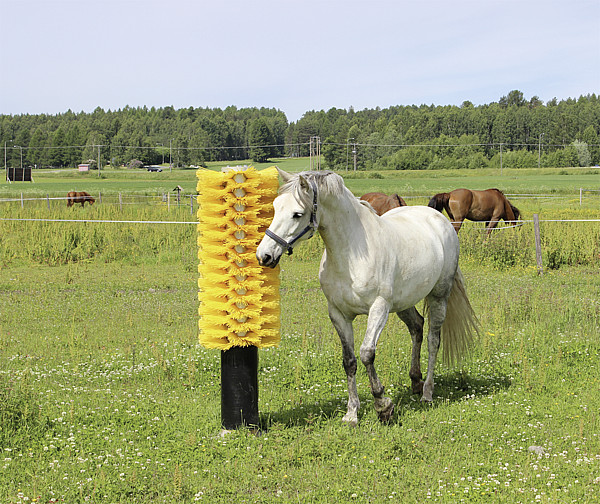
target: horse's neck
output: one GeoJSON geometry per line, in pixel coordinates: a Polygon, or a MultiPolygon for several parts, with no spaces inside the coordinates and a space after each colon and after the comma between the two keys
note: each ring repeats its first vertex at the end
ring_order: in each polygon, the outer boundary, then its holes
{"type": "Polygon", "coordinates": [[[367,240],[367,228],[370,220],[376,217],[370,210],[356,201],[353,196],[343,195],[339,196],[327,195],[321,199],[320,205],[322,209],[319,225],[319,231],[328,252],[328,257],[348,258],[364,250],[367,240]]]}

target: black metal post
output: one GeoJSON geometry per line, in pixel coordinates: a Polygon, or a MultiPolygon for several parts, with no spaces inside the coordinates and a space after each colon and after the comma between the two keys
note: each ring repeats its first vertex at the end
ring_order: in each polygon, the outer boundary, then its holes
{"type": "Polygon", "coordinates": [[[222,426],[229,430],[244,426],[251,426],[258,427],[259,423],[258,400],[258,349],[255,345],[245,347],[234,347],[221,352],[221,410],[222,426]]]}

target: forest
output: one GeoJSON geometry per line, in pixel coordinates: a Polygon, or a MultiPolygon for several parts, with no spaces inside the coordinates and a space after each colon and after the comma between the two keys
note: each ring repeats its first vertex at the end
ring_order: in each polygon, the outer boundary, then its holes
{"type": "Polygon", "coordinates": [[[466,100],[460,106],[416,105],[361,110],[332,108],[326,111],[308,111],[296,122],[289,122],[284,112],[273,108],[219,108],[127,107],[114,111],[97,108],[91,113],[69,111],[54,115],[0,115],[0,148],[4,146],[5,167],[29,166],[39,168],[76,167],[79,163],[90,162],[101,167],[139,166],[168,163],[175,167],[201,166],[210,161],[266,161],[272,158],[320,155],[322,168],[341,170],[403,170],[477,168],[500,166],[515,168],[592,166],[600,164],[600,98],[595,94],[560,100],[555,98],[545,103],[536,96],[526,99],[521,91],[513,90],[495,102],[477,106],[466,100]]]}

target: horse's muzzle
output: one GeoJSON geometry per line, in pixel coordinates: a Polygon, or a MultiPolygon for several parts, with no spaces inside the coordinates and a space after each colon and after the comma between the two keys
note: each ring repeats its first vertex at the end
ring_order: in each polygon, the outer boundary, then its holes
{"type": "Polygon", "coordinates": [[[281,255],[275,258],[269,254],[263,254],[259,255],[257,252],[256,256],[259,264],[260,265],[264,267],[275,268],[278,264],[281,257],[281,255]]]}

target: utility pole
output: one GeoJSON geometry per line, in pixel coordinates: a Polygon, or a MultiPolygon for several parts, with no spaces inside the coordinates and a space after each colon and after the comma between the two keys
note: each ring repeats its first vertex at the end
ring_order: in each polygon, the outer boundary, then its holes
{"type": "Polygon", "coordinates": [[[100,177],[101,162],[100,153],[100,145],[98,145],[98,176],[100,177]]]}
{"type": "Polygon", "coordinates": [[[310,169],[320,170],[320,136],[314,136],[310,138],[310,169]]]}
{"type": "Polygon", "coordinates": [[[354,171],[356,171],[357,167],[357,152],[356,141],[353,145],[353,149],[352,151],[353,155],[354,167],[354,171]]]}
{"type": "Polygon", "coordinates": [[[538,153],[538,169],[540,168],[541,164],[541,142],[542,138],[544,135],[544,133],[542,133],[539,138],[538,153]]]}
{"type": "Polygon", "coordinates": [[[346,158],[347,156],[346,163],[346,173],[348,170],[348,163],[349,159],[348,152],[349,146],[351,142],[350,141],[354,142],[354,138],[348,138],[347,141],[346,158]]]}

